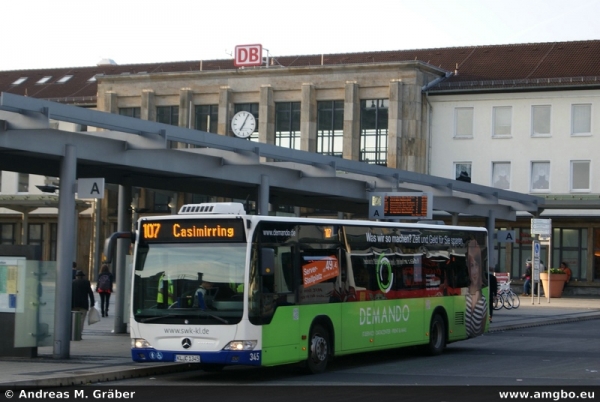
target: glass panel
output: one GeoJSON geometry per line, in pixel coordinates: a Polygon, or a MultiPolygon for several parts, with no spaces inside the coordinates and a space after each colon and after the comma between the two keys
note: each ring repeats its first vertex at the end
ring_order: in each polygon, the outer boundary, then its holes
{"type": "Polygon", "coordinates": [[[494,135],[510,135],[511,131],[512,107],[494,107],[493,111],[494,127],[494,135]]]}
{"type": "Polygon", "coordinates": [[[179,106],[160,106],[156,108],[157,112],[157,117],[156,115],[157,122],[167,124],[178,126],[179,122],[178,123],[178,118],[179,106]]]}
{"type": "Polygon", "coordinates": [[[43,84],[48,82],[52,77],[53,76],[46,76],[42,78],[35,83],[37,84],[43,84]]]}
{"type": "Polygon", "coordinates": [[[591,133],[591,104],[586,104],[582,105],[572,105],[572,134],[587,134],[591,133]]]}
{"type": "Polygon", "coordinates": [[[14,235],[14,224],[0,224],[0,244],[14,244],[15,240],[14,235]]]}
{"type": "Polygon", "coordinates": [[[157,212],[167,212],[169,211],[169,207],[168,205],[170,200],[169,196],[163,193],[155,193],[154,196],[154,211],[157,212]]]}
{"type": "Polygon", "coordinates": [[[27,240],[29,245],[42,245],[43,243],[43,224],[29,224],[28,227],[28,238],[27,240]]]}
{"type": "Polygon", "coordinates": [[[16,285],[19,290],[16,300],[15,333],[14,347],[29,347],[54,346],[54,321],[56,269],[56,261],[24,261],[19,266],[18,278],[16,285]]]}
{"type": "Polygon", "coordinates": [[[589,190],[589,185],[590,175],[589,168],[590,164],[589,161],[572,161],[572,175],[571,179],[572,185],[572,190],[589,190]]]}
{"type": "Polygon", "coordinates": [[[493,162],[493,167],[492,186],[497,188],[504,189],[510,189],[510,162],[493,162]]]}
{"type": "Polygon", "coordinates": [[[317,153],[326,155],[339,156],[343,156],[343,101],[319,101],[317,104],[317,153]]]}
{"type": "Polygon", "coordinates": [[[546,135],[550,134],[551,116],[551,106],[532,106],[532,135],[546,135]]]}
{"type": "Polygon", "coordinates": [[[119,114],[125,116],[137,118],[141,118],[141,108],[137,107],[132,107],[128,108],[119,108],[119,114]]]}
{"type": "Polygon", "coordinates": [[[218,105],[200,105],[195,107],[195,129],[207,132],[217,133],[218,119],[218,105]]]}
{"type": "Polygon", "coordinates": [[[56,82],[60,84],[65,83],[70,80],[73,76],[74,75],[65,75],[60,79],[56,82]]]}
{"type": "Polygon", "coordinates": [[[471,181],[471,163],[466,162],[462,162],[460,163],[455,163],[455,169],[454,173],[455,175],[455,179],[458,180],[469,182],[471,181]]]}
{"type": "Polygon", "coordinates": [[[276,145],[288,148],[297,149],[301,149],[300,138],[300,102],[291,102],[287,103],[276,103],[275,120],[275,141],[276,145]]]}
{"type": "Polygon", "coordinates": [[[18,173],[18,192],[28,192],[29,190],[29,174],[22,173],[18,173]]]}
{"type": "Polygon", "coordinates": [[[381,165],[387,165],[387,146],[388,124],[388,107],[389,101],[386,99],[371,99],[367,100],[361,100],[361,131],[359,160],[369,163],[381,165]]]}
{"type": "Polygon", "coordinates": [[[473,137],[473,108],[455,108],[455,137],[473,137]]]}
{"type": "Polygon", "coordinates": [[[531,187],[532,190],[549,190],[550,168],[550,162],[532,162],[531,179],[532,186],[531,187]]]}

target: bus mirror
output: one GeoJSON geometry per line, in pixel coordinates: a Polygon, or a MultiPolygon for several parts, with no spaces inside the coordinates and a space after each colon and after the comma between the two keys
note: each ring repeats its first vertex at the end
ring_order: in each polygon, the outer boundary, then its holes
{"type": "Polygon", "coordinates": [[[261,262],[260,260],[261,274],[263,276],[270,276],[274,274],[275,256],[274,249],[268,248],[262,248],[261,251],[261,262]]]}
{"type": "Polygon", "coordinates": [[[115,232],[109,237],[105,240],[104,249],[104,263],[109,264],[111,263],[114,255],[116,243],[116,239],[129,239],[132,243],[135,239],[135,235],[131,232],[115,232]]]}

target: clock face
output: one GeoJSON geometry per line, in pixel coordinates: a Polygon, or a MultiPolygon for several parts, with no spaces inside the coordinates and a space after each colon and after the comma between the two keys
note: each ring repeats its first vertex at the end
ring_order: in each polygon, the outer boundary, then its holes
{"type": "Polygon", "coordinates": [[[244,111],[240,111],[233,116],[231,123],[231,127],[233,132],[237,137],[242,138],[247,138],[255,131],[256,127],[256,121],[254,117],[250,112],[244,111]]]}

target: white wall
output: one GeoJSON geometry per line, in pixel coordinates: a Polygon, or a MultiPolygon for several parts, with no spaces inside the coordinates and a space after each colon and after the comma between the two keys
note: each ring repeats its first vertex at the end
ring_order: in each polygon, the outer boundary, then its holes
{"type": "Polygon", "coordinates": [[[432,107],[431,122],[430,174],[447,178],[454,178],[454,162],[472,162],[472,183],[491,186],[492,161],[511,163],[511,177],[510,190],[530,194],[531,161],[550,161],[550,191],[545,191],[541,194],[570,194],[570,160],[590,160],[591,193],[600,193],[600,177],[593,172],[598,165],[600,138],[600,122],[595,117],[600,109],[600,91],[592,90],[584,91],[560,91],[525,93],[429,96],[432,107]],[[571,136],[571,104],[591,103],[591,135],[583,136],[571,136]],[[551,135],[546,137],[531,137],[531,109],[533,105],[551,105],[551,135]],[[492,108],[498,106],[512,106],[512,135],[508,138],[492,138],[492,108]],[[454,138],[455,112],[456,107],[473,107],[473,139],[454,138]]]}

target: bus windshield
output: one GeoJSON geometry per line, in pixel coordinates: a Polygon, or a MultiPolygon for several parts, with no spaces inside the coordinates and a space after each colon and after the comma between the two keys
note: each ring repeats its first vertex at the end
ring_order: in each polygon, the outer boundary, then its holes
{"type": "Polygon", "coordinates": [[[238,323],[241,319],[243,308],[243,290],[246,243],[192,243],[178,244],[148,243],[138,246],[133,287],[133,306],[134,318],[137,322],[163,324],[167,323],[174,324],[212,323],[225,325],[238,323]]]}

